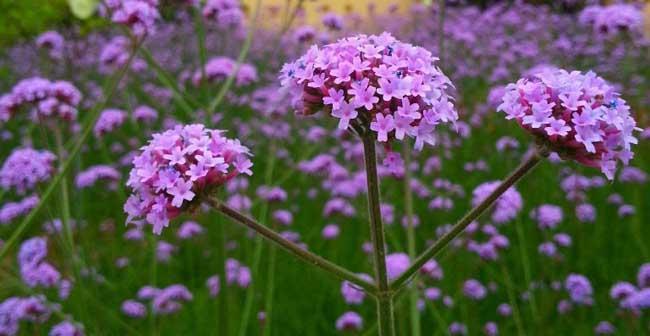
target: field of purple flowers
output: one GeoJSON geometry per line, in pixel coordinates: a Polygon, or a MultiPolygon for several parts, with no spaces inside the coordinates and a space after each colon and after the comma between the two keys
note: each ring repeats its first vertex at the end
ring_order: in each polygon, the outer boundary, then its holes
{"type": "Polygon", "coordinates": [[[650,36],[644,34],[642,5],[567,1],[555,7],[514,1],[481,8],[456,2],[361,13],[334,13],[322,5],[317,22],[305,13],[302,0],[282,8],[259,1],[250,8],[234,0],[179,1],[104,0],[92,15],[106,23],[89,33],[73,26],[46,32],[0,51],[0,335],[418,335],[650,335],[650,184],[650,36]]]}

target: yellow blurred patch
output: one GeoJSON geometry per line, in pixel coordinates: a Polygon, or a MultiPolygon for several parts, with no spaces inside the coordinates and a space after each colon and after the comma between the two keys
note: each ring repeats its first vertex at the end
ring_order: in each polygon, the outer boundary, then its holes
{"type": "Polygon", "coordinates": [[[99,1],[97,0],[67,0],[68,4],[73,15],[80,19],[86,19],[90,17],[95,11],[98,5],[99,1]]]}
{"type": "Polygon", "coordinates": [[[649,39],[650,39],[650,2],[649,2],[645,5],[644,12],[644,33],[646,38],[649,39]]]}
{"type": "MultiPolygon", "coordinates": [[[[304,24],[319,25],[321,21],[321,17],[324,13],[333,12],[343,15],[353,13],[366,17],[373,13],[386,13],[390,11],[397,11],[402,12],[408,10],[412,4],[418,2],[413,0],[382,1],[370,0],[328,0],[324,1],[318,0],[308,0],[302,1],[301,5],[303,12],[301,19],[296,21],[304,24]]],[[[267,19],[262,22],[267,25],[277,24],[277,20],[268,20],[268,16],[270,12],[280,13],[276,17],[279,21],[283,16],[286,10],[287,4],[292,11],[300,1],[290,0],[262,0],[262,8],[263,14],[267,19]]],[[[256,0],[242,0],[245,8],[254,8],[256,0]]]]}

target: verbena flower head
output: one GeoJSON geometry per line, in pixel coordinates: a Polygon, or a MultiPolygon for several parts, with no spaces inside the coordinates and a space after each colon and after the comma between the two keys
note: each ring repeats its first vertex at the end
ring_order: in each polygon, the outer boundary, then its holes
{"type": "Polygon", "coordinates": [[[338,318],[336,322],[336,329],[340,331],[357,331],[361,329],[363,325],[363,320],[361,316],[357,313],[352,311],[348,311],[338,318]]]}
{"type": "Polygon", "coordinates": [[[563,70],[539,73],[507,85],[502,104],[497,109],[506,113],[506,119],[516,119],[523,128],[535,136],[538,141],[565,159],[572,159],[584,165],[599,168],[609,179],[613,179],[618,159],[626,165],[633,156],[631,145],[639,143],[633,135],[634,131],[639,130],[627,104],[606,81],[592,72],[584,74],[578,71],[568,72],[563,70]]]}
{"type": "MultiPolygon", "coordinates": [[[[197,86],[201,83],[202,80],[213,82],[223,81],[233,73],[237,66],[237,61],[225,56],[219,56],[210,59],[204,66],[204,71],[198,70],[194,72],[192,79],[192,83],[197,86]],[[207,78],[203,78],[203,72],[204,72],[207,78]]],[[[256,82],[258,79],[258,75],[255,66],[245,63],[241,63],[235,77],[235,84],[238,86],[244,86],[256,82]]]]}
{"type": "Polygon", "coordinates": [[[50,152],[45,150],[37,150],[30,148],[21,148],[13,151],[4,163],[0,171],[0,187],[6,190],[14,189],[20,194],[24,194],[26,191],[31,190],[39,183],[44,182],[50,179],[55,170],[53,164],[57,157],[50,152]]]}
{"type": "Polygon", "coordinates": [[[593,291],[591,284],[588,279],[584,276],[579,274],[574,274],[572,273],[566,278],[565,283],[565,287],[570,296],[572,301],[579,304],[585,304],[590,305],[593,301],[592,297],[593,291]]]}
{"type": "Polygon", "coordinates": [[[89,168],[81,172],[79,172],[75,178],[75,184],[77,188],[81,189],[90,187],[94,185],[97,181],[101,180],[105,180],[111,182],[118,181],[121,177],[119,171],[112,167],[107,165],[96,165],[89,168]]]}
{"type": "Polygon", "coordinates": [[[111,20],[116,23],[122,24],[130,28],[135,36],[141,37],[154,32],[155,28],[155,22],[161,17],[156,7],[158,4],[158,0],[118,0],[116,1],[108,1],[107,3],[109,8],[112,12],[111,20]]]}
{"type": "Polygon", "coordinates": [[[131,171],[127,184],[134,192],[127,201],[124,208],[128,215],[127,222],[139,224],[145,221],[152,225],[154,233],[159,234],[169,221],[183,211],[200,203],[201,196],[208,194],[218,187],[239,174],[252,175],[249,150],[236,139],[229,139],[223,136],[223,131],[206,129],[202,124],[184,125],[154,135],[147,146],[142,147],[142,151],[133,161],[134,167],[131,171]]]}
{"type": "Polygon", "coordinates": [[[84,330],[80,328],[76,325],[68,321],[64,321],[52,327],[49,333],[49,336],[84,336],[84,330]]]}
{"type": "Polygon", "coordinates": [[[65,41],[61,34],[55,31],[46,31],[37,37],[36,44],[38,47],[47,51],[49,56],[54,59],[60,59],[63,57],[65,41]]]}
{"type": "Polygon", "coordinates": [[[242,25],[244,20],[245,15],[241,8],[240,0],[207,0],[202,10],[202,15],[208,19],[215,20],[221,28],[236,28],[242,25]]]}
{"type": "MultiPolygon", "coordinates": [[[[494,223],[499,224],[505,223],[515,218],[521,210],[523,205],[523,200],[521,195],[514,187],[510,187],[498,198],[492,211],[491,219],[494,223]]],[[[490,181],[482,184],[475,188],[473,192],[472,205],[476,206],[479,204],[500,185],[501,181],[490,181]]]]}
{"type": "Polygon", "coordinates": [[[32,195],[25,198],[19,201],[6,203],[0,208],[0,224],[6,224],[10,222],[16,218],[24,215],[30,212],[33,208],[37,206],[40,201],[39,196],[32,195]]]}
{"type": "Polygon", "coordinates": [[[73,85],[69,82],[60,80],[58,81],[52,81],[38,77],[32,77],[20,81],[14,86],[10,92],[0,96],[0,122],[6,122],[19,110],[24,107],[32,107],[37,117],[42,118],[50,118],[54,117],[69,121],[76,119],[77,113],[77,107],[80,102],[82,97],[80,91],[73,85]]]}
{"type": "Polygon", "coordinates": [[[643,24],[643,12],[635,6],[630,4],[613,4],[608,6],[601,6],[597,5],[589,6],[582,10],[579,16],[579,21],[584,25],[592,26],[595,32],[612,35],[624,31],[631,31],[640,28],[643,24]]]}
{"type": "Polygon", "coordinates": [[[111,132],[123,124],[127,117],[127,112],[117,109],[111,109],[107,109],[101,112],[100,116],[94,126],[93,130],[94,136],[100,137],[106,134],[111,132]]]}
{"type": "Polygon", "coordinates": [[[401,140],[408,136],[416,139],[415,147],[420,150],[425,143],[435,143],[434,130],[439,123],[456,121],[458,117],[447,91],[452,88],[451,82],[434,63],[437,59],[426,50],[397,40],[387,32],[378,36],[359,35],[343,39],[323,47],[312,46],[307,53],[296,61],[284,65],[281,72],[282,85],[289,88],[294,98],[294,105],[302,114],[311,115],[323,109],[339,120],[339,129],[346,129],[353,124],[375,132],[378,141],[385,142],[392,138],[401,140]]]}

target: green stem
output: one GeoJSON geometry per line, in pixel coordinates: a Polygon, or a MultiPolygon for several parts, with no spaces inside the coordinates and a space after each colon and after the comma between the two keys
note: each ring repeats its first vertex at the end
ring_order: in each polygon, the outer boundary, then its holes
{"type": "Polygon", "coordinates": [[[515,294],[512,287],[512,283],[511,278],[505,263],[501,265],[501,266],[505,282],[506,282],[506,289],[508,298],[510,302],[511,307],[513,311],[513,315],[518,335],[524,335],[525,333],[523,327],[521,319],[521,314],[517,304],[515,294]]]}
{"type": "Polygon", "coordinates": [[[216,222],[219,239],[217,251],[217,256],[216,261],[219,268],[219,274],[221,290],[219,298],[219,327],[222,335],[229,335],[228,320],[227,288],[226,281],[226,246],[227,240],[225,234],[225,227],[223,222],[217,218],[216,222]]]}
{"type": "Polygon", "coordinates": [[[277,249],[271,246],[269,253],[270,253],[269,258],[268,272],[267,283],[267,290],[266,295],[265,310],[266,318],[264,328],[264,335],[267,336],[271,335],[272,312],[274,296],[275,286],[275,268],[277,256],[277,249]]]}
{"type": "MultiPolygon", "coordinates": [[[[416,258],[416,251],[415,230],[413,220],[414,215],[413,196],[411,185],[411,172],[410,168],[411,160],[411,150],[408,144],[403,145],[403,151],[405,171],[404,180],[404,198],[407,223],[407,248],[410,259],[416,258]]],[[[417,307],[418,301],[418,290],[414,285],[410,292],[410,301],[409,305],[410,309],[410,313],[411,335],[416,336],[421,336],[420,319],[420,314],[417,307]]]]}
{"type": "Polygon", "coordinates": [[[6,241],[0,250],[0,260],[2,260],[9,250],[10,250],[37,215],[43,208],[57,187],[62,181],[64,176],[71,167],[74,158],[78,155],[86,140],[91,133],[94,125],[99,117],[99,113],[106,105],[123,77],[127,73],[140,44],[137,44],[129,58],[124,66],[108,80],[106,93],[103,101],[95,106],[89,113],[88,122],[84,125],[81,133],[78,137],[68,156],[57,175],[51,181],[41,196],[39,204],[25,217],[6,241]]]}
{"type": "Polygon", "coordinates": [[[454,225],[450,231],[445,234],[416,259],[408,269],[394,281],[390,285],[391,289],[397,291],[428,261],[443,249],[461,233],[472,222],[478,218],[495,203],[500,196],[507,190],[523,177],[540,162],[542,158],[547,156],[547,152],[542,149],[533,154],[525,161],[509,176],[488,196],[454,225]]]}
{"type": "Polygon", "coordinates": [[[377,309],[379,328],[379,335],[384,336],[390,336],[395,335],[395,327],[393,307],[392,294],[389,289],[388,276],[386,266],[386,257],[385,234],[380,211],[379,181],[377,173],[377,168],[375,146],[375,141],[373,136],[368,132],[361,136],[363,141],[365,166],[368,192],[368,203],[370,222],[370,230],[373,246],[373,255],[375,271],[375,280],[378,286],[377,305],[377,309]]]}
{"type": "Polygon", "coordinates": [[[177,101],[184,113],[186,118],[190,119],[194,112],[196,104],[194,104],[188,101],[187,95],[185,95],[177,85],[173,78],[168,75],[162,67],[155,59],[147,49],[141,48],[141,53],[144,57],[147,63],[154,71],[159,81],[166,87],[172,91],[173,98],[177,101]]]}
{"type": "MultiPolygon", "coordinates": [[[[157,239],[153,234],[149,234],[149,242],[151,246],[151,251],[150,278],[151,286],[157,287],[157,255],[156,251],[157,247],[157,239]]],[[[154,336],[158,334],[157,330],[156,315],[150,312],[149,317],[149,326],[151,331],[154,336]]]]}
{"type": "Polygon", "coordinates": [[[206,118],[211,119],[214,112],[221,102],[232,85],[239,70],[248,53],[253,39],[254,33],[259,16],[261,0],[257,0],[251,22],[253,23],[248,26],[249,31],[238,56],[236,65],[215,97],[210,103],[206,111],[206,118]]]}
{"type": "Polygon", "coordinates": [[[346,280],[364,289],[372,295],[376,295],[376,290],[375,286],[360,278],[355,274],[315,254],[306,250],[281,236],[277,233],[253,219],[228,206],[224,203],[214,198],[207,198],[207,203],[214,209],[222,213],[234,221],[251,229],[269,241],[278,245],[296,257],[329,273],[342,280],[346,280]]]}
{"type": "MultiPolygon", "coordinates": [[[[249,286],[247,296],[244,305],[241,322],[239,330],[239,336],[245,336],[247,331],[248,325],[250,321],[250,317],[253,307],[253,303],[255,296],[255,289],[256,283],[254,282],[249,286]]],[[[266,163],[264,178],[264,184],[269,185],[272,181],[276,160],[275,151],[276,145],[274,140],[272,140],[270,146],[270,155],[266,163]]],[[[254,242],[254,249],[252,265],[251,264],[253,276],[259,274],[260,263],[262,255],[263,245],[263,240],[261,236],[257,236],[254,242]]],[[[263,224],[265,224],[267,219],[269,205],[268,202],[264,201],[261,207],[258,217],[263,224]]],[[[266,320],[269,320],[268,315],[266,320]]]]}
{"type": "MultiPolygon", "coordinates": [[[[523,230],[522,225],[516,225],[516,230],[519,242],[519,248],[522,265],[524,273],[524,279],[527,284],[531,284],[532,279],[529,260],[526,250],[527,244],[526,246],[525,236],[523,230]]],[[[537,323],[539,318],[536,302],[535,295],[533,289],[529,289],[530,297],[530,307],[533,320],[537,323]]]]}
{"type": "Polygon", "coordinates": [[[57,124],[54,131],[55,143],[60,164],[59,167],[59,171],[62,175],[62,180],[60,184],[61,196],[61,209],[62,213],[61,217],[62,224],[66,239],[66,242],[70,250],[71,255],[74,260],[75,256],[74,240],[70,220],[70,214],[69,193],[67,176],[63,170],[63,165],[66,155],[62,137],[62,132],[61,127],[57,124]]]}

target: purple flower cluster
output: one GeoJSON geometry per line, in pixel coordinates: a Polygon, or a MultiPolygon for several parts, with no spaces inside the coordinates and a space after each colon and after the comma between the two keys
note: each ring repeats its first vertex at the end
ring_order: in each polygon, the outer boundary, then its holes
{"type": "Polygon", "coordinates": [[[561,207],[554,205],[548,204],[544,204],[531,211],[531,218],[537,221],[540,229],[554,229],[558,224],[562,222],[563,218],[563,212],[561,207]]]}
{"type": "Polygon", "coordinates": [[[589,6],[582,10],[579,16],[580,23],[592,27],[595,32],[612,35],[619,32],[632,31],[640,28],[643,24],[643,13],[635,6],[631,4],[614,4],[607,6],[594,5],[589,6]]]}
{"type": "Polygon", "coordinates": [[[14,219],[30,212],[33,208],[37,206],[41,199],[37,196],[33,195],[16,202],[9,202],[3,205],[0,209],[0,224],[6,224],[10,222],[14,219]]]}
{"type": "Polygon", "coordinates": [[[157,7],[158,5],[158,0],[110,0],[105,2],[108,9],[112,12],[111,19],[114,23],[122,24],[130,28],[135,36],[142,37],[146,35],[151,34],[155,31],[155,23],[160,17],[157,7]]]}
{"type": "Polygon", "coordinates": [[[130,56],[131,44],[130,40],[123,36],[115,36],[105,43],[99,55],[99,60],[100,70],[105,73],[109,73],[120,67],[124,66],[127,62],[130,56]]]}
{"type": "Polygon", "coordinates": [[[202,15],[208,19],[215,20],[221,28],[236,28],[242,25],[244,20],[245,15],[242,10],[240,2],[237,0],[207,0],[202,10],[202,15]]]}
{"type": "MultiPolygon", "coordinates": [[[[203,71],[199,70],[195,71],[192,77],[192,83],[197,87],[203,80],[212,81],[221,81],[232,75],[237,66],[237,61],[225,56],[219,56],[211,59],[205,64],[204,69],[205,75],[207,79],[203,79],[203,71]]],[[[235,84],[238,86],[244,86],[256,82],[258,78],[257,70],[252,64],[242,63],[235,75],[235,84]]]]}
{"type": "Polygon", "coordinates": [[[71,83],[63,80],[53,81],[38,77],[32,77],[20,81],[12,88],[10,92],[0,96],[0,122],[7,122],[20,108],[28,106],[32,106],[36,117],[45,117],[43,118],[56,117],[68,121],[76,119],[77,113],[77,106],[80,102],[82,97],[80,91],[71,83]]]}
{"type": "MultiPolygon", "coordinates": [[[[362,304],[366,296],[366,294],[364,290],[356,286],[348,281],[343,281],[340,290],[345,302],[351,305],[358,305],[362,304]]],[[[366,274],[357,274],[360,278],[370,283],[374,282],[373,281],[372,277],[366,274]]]]}
{"type": "Polygon", "coordinates": [[[69,284],[61,280],[61,275],[55,267],[44,260],[47,255],[47,239],[40,237],[34,237],[23,242],[21,246],[17,257],[22,280],[27,286],[32,287],[40,286],[46,288],[50,288],[62,285],[66,286],[69,284]]]}
{"type": "MultiPolygon", "coordinates": [[[[492,211],[491,219],[496,224],[503,224],[515,218],[521,210],[523,205],[523,200],[520,193],[513,187],[510,187],[506,192],[501,195],[497,200],[492,211]]],[[[472,205],[476,206],[481,202],[500,185],[501,181],[492,181],[483,183],[475,188],[473,192],[472,205]]]]}
{"type": "Polygon", "coordinates": [[[53,59],[58,60],[62,58],[64,53],[65,41],[62,35],[55,31],[47,31],[37,36],[36,42],[36,46],[47,51],[49,56],[53,59]]]}
{"type": "Polygon", "coordinates": [[[51,310],[46,306],[44,297],[31,296],[33,297],[11,297],[4,300],[0,305],[0,335],[5,335],[12,336],[18,334],[21,321],[25,321],[39,323],[43,323],[47,321],[51,314],[51,310]]]}
{"type": "Polygon", "coordinates": [[[133,110],[133,117],[136,121],[148,123],[155,121],[158,117],[158,113],[156,110],[149,106],[145,105],[140,105],[133,110]]]}
{"type": "Polygon", "coordinates": [[[407,135],[416,139],[415,147],[420,150],[425,143],[433,144],[435,140],[434,129],[440,122],[454,122],[459,118],[447,92],[452,86],[450,81],[433,63],[437,60],[425,49],[400,42],[387,32],[378,36],[359,35],[343,39],[323,47],[312,46],[307,53],[296,61],[283,66],[280,78],[284,87],[289,87],[294,98],[294,105],[302,114],[311,115],[323,108],[339,120],[339,129],[348,129],[350,123],[364,125],[376,133],[378,142],[386,142],[390,138],[401,140],[407,135]]]}
{"type": "Polygon", "coordinates": [[[331,30],[337,31],[342,30],[344,25],[344,21],[342,17],[336,13],[334,12],[329,12],[324,14],[321,18],[321,21],[323,25],[327,28],[331,30]]]}
{"type": "Polygon", "coordinates": [[[578,274],[570,274],[565,281],[565,288],[569,294],[572,301],[578,304],[591,305],[593,302],[592,294],[593,296],[593,290],[590,282],[585,276],[578,274]]]}
{"type": "Polygon", "coordinates": [[[626,165],[633,156],[631,145],[639,142],[632,134],[637,128],[629,107],[606,81],[592,72],[584,74],[577,71],[569,72],[562,70],[538,73],[508,85],[502,103],[498,109],[506,113],[506,119],[516,119],[523,128],[535,136],[537,140],[566,159],[572,159],[584,165],[599,168],[609,179],[613,179],[618,159],[626,165]]]}
{"type": "Polygon", "coordinates": [[[51,336],[84,336],[84,331],[76,325],[68,321],[64,321],[54,326],[53,326],[48,335],[51,336]]]}
{"type": "Polygon", "coordinates": [[[132,300],[127,300],[122,303],[121,308],[122,312],[126,315],[133,318],[143,318],[147,313],[146,306],[138,301],[132,300]]]}
{"type": "Polygon", "coordinates": [[[358,313],[351,311],[345,313],[337,319],[336,324],[336,329],[340,331],[359,331],[363,326],[363,319],[358,313]]]}
{"type": "Polygon", "coordinates": [[[475,279],[470,279],[464,282],[463,288],[463,292],[465,296],[471,299],[476,300],[480,300],[484,298],[487,294],[487,290],[482,283],[475,279]]]}
{"type": "Polygon", "coordinates": [[[121,174],[114,168],[110,166],[106,165],[96,165],[89,168],[77,174],[75,180],[75,184],[79,189],[87,188],[92,186],[100,180],[105,180],[111,182],[116,182],[121,178],[121,174]]]}
{"type": "Polygon", "coordinates": [[[226,283],[230,285],[235,284],[242,288],[247,288],[250,284],[252,280],[251,272],[249,268],[245,266],[235,259],[230,258],[226,260],[226,283]]]}
{"type": "Polygon", "coordinates": [[[14,150],[5,161],[0,170],[0,187],[6,190],[15,189],[17,193],[22,195],[27,191],[32,190],[39,183],[47,181],[50,179],[55,170],[53,164],[57,157],[50,152],[45,150],[37,150],[30,148],[20,148],[14,150]]]}
{"type": "MultiPolygon", "coordinates": [[[[167,315],[175,313],[182,308],[182,302],[190,302],[193,298],[192,293],[184,286],[180,284],[174,284],[162,289],[149,286],[145,286],[140,289],[137,294],[138,299],[143,300],[151,300],[151,306],[153,314],[160,315],[167,315]]],[[[142,311],[142,306],[137,305],[138,302],[133,300],[128,300],[123,303],[123,312],[128,315],[134,317],[141,317],[145,315],[142,311]]]]}
{"type": "Polygon", "coordinates": [[[650,309],[650,263],[645,263],[639,267],[637,275],[637,283],[638,287],[628,282],[618,282],[611,287],[610,294],[611,298],[619,302],[620,307],[637,312],[641,310],[650,309]]]}
{"type": "Polygon", "coordinates": [[[98,119],[93,128],[93,132],[96,137],[100,137],[115,130],[124,123],[127,117],[127,113],[125,111],[117,109],[107,109],[102,111],[98,119]]]}
{"type": "Polygon", "coordinates": [[[223,131],[206,129],[202,124],[179,126],[161,133],[154,134],[148,145],[144,146],[141,153],[133,160],[134,167],[126,184],[134,190],[123,208],[128,215],[127,221],[140,225],[144,223],[143,219],[153,226],[154,233],[159,234],[168,224],[170,220],[178,215],[191,204],[198,205],[202,196],[208,194],[227,181],[239,174],[252,175],[249,150],[237,140],[229,139],[223,136],[223,131]]]}

